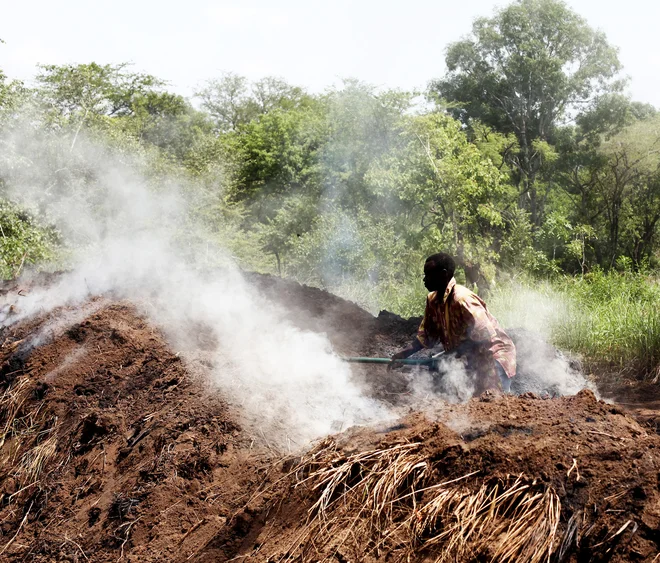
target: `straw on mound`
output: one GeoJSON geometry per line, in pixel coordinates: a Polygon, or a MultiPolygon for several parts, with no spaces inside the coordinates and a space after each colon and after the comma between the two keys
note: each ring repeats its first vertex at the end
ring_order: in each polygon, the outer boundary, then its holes
{"type": "Polygon", "coordinates": [[[396,551],[401,560],[408,560],[415,552],[434,550],[437,563],[483,557],[497,562],[528,561],[535,563],[549,559],[561,543],[558,537],[560,502],[554,488],[534,482],[523,475],[501,479],[484,479],[475,472],[447,481],[437,482],[437,470],[421,443],[400,444],[387,448],[342,456],[333,440],[328,440],[301,462],[295,472],[307,476],[299,479],[297,486],[306,486],[319,497],[309,510],[309,521],[294,544],[301,546],[300,555],[303,560],[317,558],[319,550],[336,553],[345,543],[353,543],[363,556],[384,551],[396,551]]]}
{"type": "Polygon", "coordinates": [[[635,560],[652,562],[660,552],[660,453],[660,437],[648,431],[615,407],[599,401],[586,390],[576,396],[545,400],[537,397],[475,399],[464,405],[448,405],[436,415],[444,422],[432,421],[422,414],[410,415],[395,427],[384,430],[356,428],[323,441],[295,465],[280,492],[258,526],[254,526],[240,555],[259,561],[318,561],[497,562],[626,561],[635,560]]]}

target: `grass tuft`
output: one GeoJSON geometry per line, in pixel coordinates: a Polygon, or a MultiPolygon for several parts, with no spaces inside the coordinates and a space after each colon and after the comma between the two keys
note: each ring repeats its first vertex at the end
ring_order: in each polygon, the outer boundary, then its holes
{"type": "Polygon", "coordinates": [[[34,390],[29,377],[17,378],[0,396],[0,482],[9,477],[15,478],[18,491],[0,495],[0,501],[10,502],[14,499],[20,499],[21,495],[35,486],[39,486],[45,468],[56,456],[58,443],[56,434],[57,418],[47,416],[42,408],[44,403],[40,401],[36,402],[31,400],[34,396],[34,390]]]}
{"type": "Polygon", "coordinates": [[[16,431],[15,427],[20,415],[23,406],[29,397],[30,389],[28,378],[21,378],[14,385],[6,389],[0,397],[0,448],[3,447],[7,438],[12,436],[16,431]]]}
{"type": "Polygon", "coordinates": [[[53,457],[57,450],[57,438],[54,434],[47,439],[26,451],[22,456],[16,472],[16,476],[23,486],[38,481],[44,468],[53,457]]]}
{"type": "Polygon", "coordinates": [[[322,549],[330,560],[343,549],[350,549],[358,560],[385,550],[397,560],[411,560],[413,554],[426,553],[437,563],[478,558],[491,561],[539,563],[550,558],[561,543],[558,536],[561,503],[553,489],[529,480],[523,476],[484,480],[471,473],[452,480],[438,483],[432,462],[425,454],[420,443],[406,443],[345,456],[340,453],[332,440],[328,440],[302,461],[297,471],[299,478],[297,487],[307,487],[316,497],[302,533],[295,538],[286,556],[298,555],[302,561],[317,560],[322,549]]]}

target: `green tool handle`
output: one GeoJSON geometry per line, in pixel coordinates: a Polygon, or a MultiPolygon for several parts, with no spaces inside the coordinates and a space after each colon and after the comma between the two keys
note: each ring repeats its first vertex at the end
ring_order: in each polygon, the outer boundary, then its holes
{"type": "Polygon", "coordinates": [[[430,365],[437,361],[432,358],[416,359],[402,359],[392,360],[388,358],[353,357],[342,358],[344,361],[352,363],[366,363],[385,364],[396,363],[406,365],[430,365]]]}

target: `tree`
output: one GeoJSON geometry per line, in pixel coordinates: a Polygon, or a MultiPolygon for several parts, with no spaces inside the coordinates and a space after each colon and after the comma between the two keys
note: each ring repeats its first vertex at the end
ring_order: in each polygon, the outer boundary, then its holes
{"type": "Polygon", "coordinates": [[[620,87],[613,80],[621,67],[616,50],[607,43],[604,34],[591,29],[582,18],[558,0],[519,0],[500,11],[492,18],[480,18],[475,21],[470,38],[451,44],[446,55],[447,75],[431,85],[431,93],[450,102],[449,111],[468,125],[475,118],[503,133],[515,133],[519,144],[517,158],[512,161],[523,206],[529,209],[533,224],[537,226],[542,222],[542,210],[537,197],[536,180],[544,158],[537,141],[551,142],[554,128],[580,106],[587,103],[604,91],[620,87]]]}
{"type": "MultiPolygon", "coordinates": [[[[636,265],[644,257],[648,258],[651,251],[647,245],[633,244],[627,237],[631,232],[630,198],[638,197],[648,188],[647,196],[653,196],[653,174],[653,144],[657,138],[657,112],[653,106],[632,101],[628,97],[617,94],[609,94],[600,98],[586,111],[577,117],[576,125],[559,128],[555,137],[555,145],[559,158],[550,172],[562,189],[554,195],[556,199],[568,198],[569,204],[563,206],[562,212],[575,229],[591,229],[588,261],[607,267],[612,267],[623,253],[636,265]]],[[[651,210],[647,205],[652,201],[647,198],[640,200],[640,212],[635,215],[637,220],[651,210]]],[[[654,241],[652,217],[647,223],[645,240],[654,241]]],[[[558,209],[556,200],[553,209],[558,209]]]]}
{"type": "MultiPolygon", "coordinates": [[[[230,191],[232,199],[263,203],[265,198],[280,197],[293,193],[314,191],[317,195],[320,182],[318,151],[327,136],[323,108],[317,101],[297,108],[287,110],[279,109],[273,110],[247,123],[238,131],[226,134],[225,143],[231,164],[232,176],[230,191]]],[[[267,213],[260,218],[269,217],[273,213],[267,213]]]]}
{"type": "Polygon", "coordinates": [[[41,225],[35,217],[24,209],[4,199],[0,199],[0,278],[5,279],[10,279],[18,276],[26,264],[34,264],[54,258],[59,234],[51,227],[41,225]]]}
{"type": "Polygon", "coordinates": [[[197,149],[202,138],[212,135],[213,129],[213,124],[206,114],[192,107],[190,103],[180,96],[169,92],[148,91],[135,97],[132,104],[132,115],[122,118],[125,130],[131,132],[143,142],[160,148],[180,161],[188,159],[191,152],[197,149]]]}
{"type": "Polygon", "coordinates": [[[135,99],[163,86],[163,82],[151,75],[139,73],[131,73],[126,71],[128,63],[101,65],[93,62],[88,64],[39,65],[41,72],[37,76],[37,81],[40,87],[40,95],[45,104],[64,116],[72,116],[79,113],[101,115],[116,117],[132,114],[135,99]]]}
{"type": "Polygon", "coordinates": [[[320,152],[324,170],[324,196],[350,212],[364,206],[374,213],[383,213],[381,204],[386,203],[374,190],[367,177],[373,163],[389,154],[398,154],[404,146],[405,112],[410,108],[412,95],[406,92],[390,91],[376,92],[374,87],[354,79],[346,79],[340,89],[330,90],[324,97],[327,112],[328,138],[320,152]]]}
{"type": "Polygon", "coordinates": [[[194,94],[203,101],[201,105],[213,118],[219,131],[223,132],[236,130],[239,124],[247,123],[251,118],[247,102],[249,94],[249,87],[247,78],[233,73],[225,73],[221,78],[208,81],[206,87],[194,94]]]}
{"type": "Polygon", "coordinates": [[[601,152],[607,160],[605,165],[598,173],[596,180],[603,207],[606,226],[605,238],[607,243],[608,266],[613,266],[621,254],[631,257],[636,264],[651,257],[660,222],[660,117],[639,121],[612,138],[602,143],[601,152]]]}
{"type": "Polygon", "coordinates": [[[200,98],[202,107],[209,113],[215,122],[218,131],[223,132],[236,131],[240,126],[245,125],[257,117],[277,108],[287,109],[294,107],[306,97],[303,90],[288,84],[284,81],[275,77],[266,77],[254,83],[250,83],[248,78],[229,72],[224,74],[219,78],[208,81],[203,89],[195,93],[196,97],[200,98]]]}
{"type": "MultiPolygon", "coordinates": [[[[9,120],[18,109],[24,102],[27,96],[28,91],[21,81],[15,80],[8,81],[6,76],[2,69],[0,69],[0,127],[7,127],[9,120]]],[[[0,45],[6,43],[0,37],[0,45]]]]}
{"type": "Polygon", "coordinates": [[[1,69],[0,71],[0,127],[7,127],[11,119],[19,109],[26,99],[29,92],[22,82],[16,80],[8,81],[1,69]]]}
{"type": "Polygon", "coordinates": [[[371,181],[380,186],[382,193],[391,192],[399,198],[399,204],[396,208],[401,217],[403,233],[407,231],[409,247],[422,249],[424,254],[431,254],[441,248],[454,254],[464,271],[468,282],[486,289],[494,275],[494,267],[498,258],[498,240],[505,227],[503,212],[507,204],[507,192],[506,175],[468,139],[459,122],[438,112],[409,118],[404,137],[407,142],[403,150],[398,153],[385,155],[379,163],[379,169],[370,171],[371,181]]]}
{"type": "Polygon", "coordinates": [[[128,72],[126,63],[111,65],[101,65],[93,62],[88,64],[39,65],[41,72],[37,77],[39,99],[47,110],[51,123],[63,126],[72,125],[74,129],[71,150],[75,145],[78,135],[83,126],[93,123],[102,123],[104,118],[117,118],[131,116],[135,114],[137,100],[147,98],[155,91],[162,87],[164,83],[152,75],[128,72]]]}
{"type": "Polygon", "coordinates": [[[620,132],[626,127],[637,121],[652,118],[658,113],[652,105],[633,101],[627,96],[616,92],[606,94],[595,99],[592,105],[583,112],[576,116],[576,123],[577,127],[576,136],[578,141],[587,140],[597,146],[603,138],[608,138],[620,132]]]}
{"type": "Polygon", "coordinates": [[[283,80],[276,77],[266,77],[256,82],[252,85],[252,97],[259,113],[263,114],[275,108],[281,108],[294,107],[304,98],[305,94],[301,88],[290,85],[283,80]]]}

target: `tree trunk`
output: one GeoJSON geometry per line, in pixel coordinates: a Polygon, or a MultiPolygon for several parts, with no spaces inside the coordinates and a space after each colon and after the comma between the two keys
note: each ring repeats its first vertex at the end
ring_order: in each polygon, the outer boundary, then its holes
{"type": "MultiPolygon", "coordinates": [[[[529,198],[529,207],[531,218],[531,222],[534,228],[539,227],[539,216],[537,196],[535,181],[535,177],[536,171],[534,170],[531,155],[531,148],[528,140],[525,120],[524,119],[520,130],[519,140],[521,148],[522,163],[521,167],[522,171],[523,193],[529,198]]],[[[520,205],[524,208],[522,200],[520,205]]]]}

